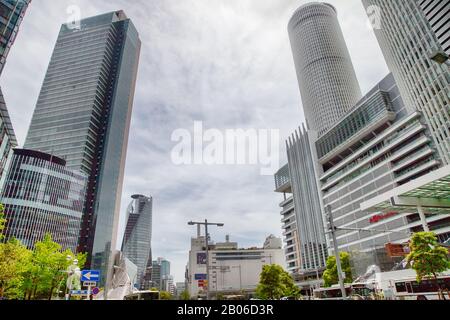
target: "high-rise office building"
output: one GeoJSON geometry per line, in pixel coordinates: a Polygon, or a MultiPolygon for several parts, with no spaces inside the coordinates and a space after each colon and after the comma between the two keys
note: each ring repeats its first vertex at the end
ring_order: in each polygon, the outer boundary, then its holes
{"type": "MultiPolygon", "coordinates": [[[[384,271],[390,270],[396,261],[388,256],[384,246],[388,243],[404,243],[409,240],[411,232],[423,231],[423,224],[417,209],[413,208],[409,211],[395,210],[388,212],[369,212],[360,209],[362,203],[427,174],[441,166],[432,140],[429,136],[429,130],[419,111],[410,111],[403,102],[393,76],[389,74],[362,99],[349,114],[344,117],[332,128],[316,141],[319,163],[321,167],[320,187],[325,208],[330,206],[336,227],[344,229],[338,232],[337,239],[340,250],[356,253],[367,253],[371,258],[364,261],[369,265],[376,264],[384,271]]],[[[442,240],[450,237],[448,230],[450,219],[446,216],[439,213],[425,217],[429,226],[442,240]]],[[[363,262],[359,261],[359,269],[363,262]]]]}
{"type": "Polygon", "coordinates": [[[300,88],[307,125],[309,130],[316,131],[320,135],[329,128],[353,107],[362,96],[361,91],[344,37],[338,21],[336,9],[331,4],[316,2],[312,2],[304,5],[295,11],[289,23],[288,28],[298,80],[300,88]]]}
{"type": "Polygon", "coordinates": [[[151,251],[152,225],[152,198],[141,195],[132,196],[133,200],[127,208],[126,226],[122,246],[122,251],[126,258],[127,258],[136,265],[138,269],[137,274],[137,279],[136,284],[138,288],[144,289],[144,278],[148,264],[152,262],[151,251]]]}
{"type": "Polygon", "coordinates": [[[6,61],[8,55],[12,45],[15,41],[18,30],[28,6],[31,2],[31,0],[0,0],[0,76],[4,68],[6,61]]]}
{"type": "MultiPolygon", "coordinates": [[[[32,0],[0,0],[0,75],[1,75],[5,65],[7,57],[15,40],[26,10],[31,1],[32,0]]],[[[11,121],[8,111],[3,93],[0,87],[0,137],[1,141],[0,150],[0,191],[5,179],[4,173],[9,163],[10,163],[14,148],[18,145],[11,121]]]]}
{"type": "Polygon", "coordinates": [[[161,267],[161,277],[169,276],[170,274],[170,261],[169,261],[164,258],[158,258],[158,263],[161,267]]]}
{"type": "Polygon", "coordinates": [[[150,281],[152,289],[153,288],[160,289],[162,285],[161,268],[161,266],[156,259],[152,263],[151,277],[151,281],[150,281]]]}
{"type": "Polygon", "coordinates": [[[13,148],[17,147],[18,143],[15,134],[9,115],[1,88],[0,89],[0,152],[0,191],[6,177],[5,176],[6,170],[11,160],[13,153],[13,148]]]}
{"type": "Polygon", "coordinates": [[[295,212],[300,243],[301,272],[305,272],[313,270],[321,270],[325,269],[328,255],[327,242],[324,230],[323,211],[318,184],[318,172],[316,168],[314,142],[316,138],[313,132],[309,132],[304,128],[300,128],[287,140],[287,149],[290,181],[292,188],[295,212]]]}
{"type": "Polygon", "coordinates": [[[79,251],[88,253],[88,266],[102,271],[102,283],[112,277],[112,262],[111,251],[116,250],[117,243],[121,196],[131,116],[141,44],[138,33],[133,24],[122,10],[80,20],[79,24],[66,24],[62,25],[37,103],[25,144],[26,148],[53,154],[65,160],[68,168],[85,173],[89,176],[88,186],[79,244],[79,251]]]}
{"type": "Polygon", "coordinates": [[[429,127],[441,161],[445,164],[450,164],[450,70],[447,65],[441,64],[432,60],[434,54],[448,49],[449,20],[444,17],[448,17],[449,5],[448,1],[413,0],[405,1],[375,0],[362,0],[367,9],[372,6],[379,9],[380,25],[374,29],[389,68],[393,74],[398,85],[401,95],[410,111],[419,110],[423,115],[425,120],[429,127]]]}
{"type": "Polygon", "coordinates": [[[7,222],[5,232],[6,240],[13,238],[20,240],[24,245],[31,249],[37,241],[41,241],[47,232],[51,234],[54,241],[58,243],[65,249],[76,250],[79,236],[79,231],[83,210],[87,180],[87,176],[66,168],[64,160],[55,156],[31,150],[14,149],[14,153],[7,173],[5,183],[0,195],[0,203],[4,204],[7,222]]]}

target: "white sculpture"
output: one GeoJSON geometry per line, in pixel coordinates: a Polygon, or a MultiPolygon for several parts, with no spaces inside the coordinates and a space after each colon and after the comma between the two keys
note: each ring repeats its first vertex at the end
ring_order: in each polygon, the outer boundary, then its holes
{"type": "Polygon", "coordinates": [[[78,260],[74,258],[73,262],[74,263],[67,268],[68,276],[66,284],[68,290],[81,290],[81,271],[79,267],[78,266],[78,260]]]}

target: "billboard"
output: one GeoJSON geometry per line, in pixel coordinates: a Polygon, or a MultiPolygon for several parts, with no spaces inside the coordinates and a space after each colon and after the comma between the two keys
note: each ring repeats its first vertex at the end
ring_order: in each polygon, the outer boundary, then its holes
{"type": "Polygon", "coordinates": [[[206,265],[206,253],[197,253],[197,264],[200,265],[206,265]]]}

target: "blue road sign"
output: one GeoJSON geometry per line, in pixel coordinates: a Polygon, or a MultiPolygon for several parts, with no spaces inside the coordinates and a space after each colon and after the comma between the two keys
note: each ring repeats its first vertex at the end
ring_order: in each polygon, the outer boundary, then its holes
{"type": "Polygon", "coordinates": [[[82,273],[81,281],[83,282],[86,281],[92,281],[99,282],[100,280],[100,271],[96,270],[83,270],[82,273]]]}
{"type": "Polygon", "coordinates": [[[207,280],[207,274],[195,274],[195,280],[207,280]]]}
{"type": "Polygon", "coordinates": [[[88,291],[86,290],[71,290],[70,293],[72,295],[78,296],[79,295],[87,295],[88,293],[88,291]]]}

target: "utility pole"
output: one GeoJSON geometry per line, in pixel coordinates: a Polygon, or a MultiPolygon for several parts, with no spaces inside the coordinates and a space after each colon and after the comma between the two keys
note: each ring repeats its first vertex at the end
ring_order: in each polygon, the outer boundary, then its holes
{"type": "Polygon", "coordinates": [[[339,283],[341,290],[343,299],[346,299],[347,297],[344,281],[343,273],[342,268],[340,256],[337,240],[336,233],[337,230],[334,224],[334,218],[333,218],[331,206],[327,206],[326,211],[327,209],[327,215],[330,226],[330,232],[332,236],[336,261],[337,269],[338,273],[339,283]]]}
{"type": "Polygon", "coordinates": [[[210,283],[209,252],[209,241],[208,236],[209,238],[208,230],[208,226],[215,226],[222,227],[225,225],[222,223],[209,223],[207,219],[205,219],[205,222],[189,222],[188,225],[193,226],[193,225],[197,225],[197,232],[199,235],[200,226],[204,225],[205,229],[205,244],[206,260],[207,280],[207,293],[206,297],[208,301],[210,298],[210,283]]]}

